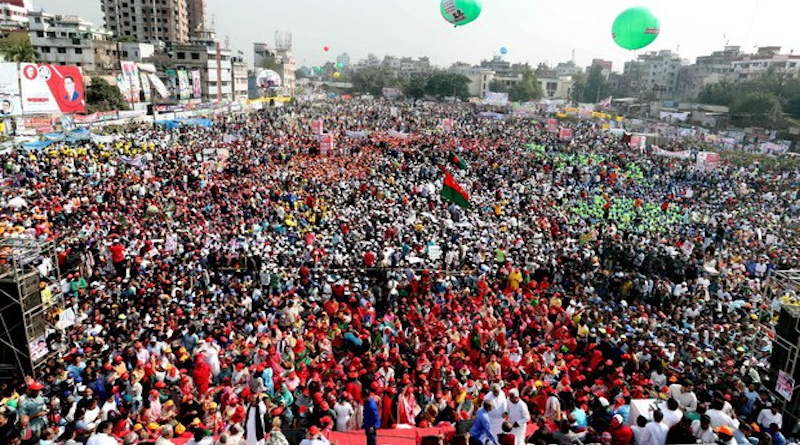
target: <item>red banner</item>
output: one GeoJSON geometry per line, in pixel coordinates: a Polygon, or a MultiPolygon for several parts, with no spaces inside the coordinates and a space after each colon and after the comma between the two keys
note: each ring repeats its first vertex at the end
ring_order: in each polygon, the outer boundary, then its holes
{"type": "Polygon", "coordinates": [[[547,131],[553,133],[557,131],[558,129],[558,123],[557,119],[553,119],[551,118],[547,120],[547,131]]]}
{"type": "Polygon", "coordinates": [[[323,124],[324,125],[322,120],[314,120],[311,122],[312,134],[318,135],[322,135],[324,130],[323,124]]]}
{"type": "Polygon", "coordinates": [[[563,141],[569,141],[572,139],[573,133],[572,129],[565,128],[561,128],[560,131],[560,140],[563,141]]]}
{"type": "Polygon", "coordinates": [[[333,155],[334,150],[335,146],[334,137],[332,133],[328,133],[320,135],[320,154],[325,155],[333,155]]]}

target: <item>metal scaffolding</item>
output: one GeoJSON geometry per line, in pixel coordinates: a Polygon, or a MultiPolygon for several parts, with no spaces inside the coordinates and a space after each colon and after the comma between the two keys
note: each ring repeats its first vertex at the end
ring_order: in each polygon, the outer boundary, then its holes
{"type": "Polygon", "coordinates": [[[61,279],[55,242],[26,239],[9,239],[0,240],[0,315],[0,373],[7,374],[21,373],[36,378],[39,371],[57,352],[47,344],[47,337],[57,331],[56,325],[58,318],[64,307],[64,300],[61,290],[61,279]],[[50,288],[51,293],[48,298],[41,283],[50,288]],[[21,342],[20,328],[24,329],[24,343],[21,342]]]}

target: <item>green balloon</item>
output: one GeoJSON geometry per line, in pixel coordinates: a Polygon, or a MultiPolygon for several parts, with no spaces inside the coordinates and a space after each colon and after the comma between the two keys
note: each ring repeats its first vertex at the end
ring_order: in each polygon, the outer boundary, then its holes
{"type": "Polygon", "coordinates": [[[654,16],[648,8],[642,7],[633,7],[622,12],[615,20],[612,27],[612,36],[615,42],[623,48],[631,50],[637,50],[645,47],[652,43],[658,36],[660,32],[660,23],[658,18],[654,16]]]}
{"type": "Polygon", "coordinates": [[[477,19],[481,12],[482,8],[482,4],[481,0],[442,0],[440,7],[441,13],[444,19],[457,27],[465,25],[477,19]]]}
{"type": "Polygon", "coordinates": [[[338,62],[336,65],[337,69],[342,69],[343,65],[341,62],[338,62]]]}

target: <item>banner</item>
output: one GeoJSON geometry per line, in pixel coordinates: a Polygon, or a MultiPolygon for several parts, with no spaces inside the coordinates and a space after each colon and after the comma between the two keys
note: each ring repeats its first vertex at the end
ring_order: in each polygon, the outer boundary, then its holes
{"type": "Polygon", "coordinates": [[[548,120],[547,118],[547,127],[546,127],[548,132],[554,133],[558,131],[558,120],[553,118],[549,118],[548,120]]]}
{"type": "Polygon", "coordinates": [[[560,140],[563,141],[571,141],[572,139],[573,133],[572,129],[565,128],[561,128],[560,131],[560,140]]]}
{"type": "Polygon", "coordinates": [[[19,75],[16,63],[0,63],[0,116],[18,116],[22,114],[22,106],[19,85],[19,75]]]}
{"type": "Polygon", "coordinates": [[[320,154],[325,155],[333,154],[334,148],[335,147],[334,138],[333,134],[329,133],[321,134],[320,141],[320,154]]]}
{"type": "Polygon", "coordinates": [[[445,132],[449,132],[453,130],[454,124],[454,120],[452,119],[444,119],[442,125],[442,127],[445,132]]]}
{"type": "Polygon", "coordinates": [[[783,370],[779,370],[779,372],[776,384],[776,392],[780,395],[787,401],[791,400],[795,385],[794,379],[787,373],[783,370]]]}
{"type": "Polygon", "coordinates": [[[135,63],[131,61],[120,61],[122,73],[121,74],[125,91],[121,91],[128,102],[137,103],[140,101],[140,93],[141,89],[139,79],[139,74],[138,69],[135,63]]]}
{"type": "Polygon", "coordinates": [[[718,166],[720,161],[719,153],[709,152],[701,152],[697,154],[696,169],[699,171],[704,171],[706,172],[715,170],[718,166]]]}
{"type": "Polygon", "coordinates": [[[192,95],[192,89],[189,80],[188,74],[185,70],[177,71],[179,96],[181,100],[188,100],[192,95]]]}
{"type": "Polygon", "coordinates": [[[142,89],[143,97],[144,102],[150,102],[152,97],[151,96],[150,82],[149,81],[146,73],[140,71],[139,75],[140,79],[140,84],[142,89]]]}
{"type": "Polygon", "coordinates": [[[167,81],[166,86],[170,96],[179,99],[179,94],[178,75],[176,70],[172,69],[166,69],[165,72],[167,76],[167,81]]]}
{"type": "Polygon", "coordinates": [[[365,138],[369,135],[367,131],[346,131],[346,135],[348,138],[361,139],[365,138]]]}
{"type": "Polygon", "coordinates": [[[690,113],[688,112],[684,112],[680,113],[676,112],[668,112],[660,111],[659,118],[667,122],[672,122],[677,121],[684,122],[687,120],[690,113]]]}
{"type": "Polygon", "coordinates": [[[22,105],[25,114],[49,113],[68,113],[83,112],[85,108],[84,86],[81,68],[76,66],[68,66],[23,63],[20,64],[21,74],[22,105]]]}
{"type": "Polygon", "coordinates": [[[198,70],[194,70],[191,72],[192,78],[192,98],[197,99],[201,99],[202,93],[202,89],[201,72],[198,70]]]}
{"type": "Polygon", "coordinates": [[[324,131],[324,124],[322,120],[318,119],[319,120],[314,120],[311,122],[312,134],[318,135],[322,135],[324,131]]]}
{"type": "Polygon", "coordinates": [[[133,158],[134,157],[118,156],[118,160],[128,165],[140,168],[144,168],[144,157],[140,156],[133,158]]]}
{"type": "Polygon", "coordinates": [[[680,159],[686,160],[691,158],[691,151],[687,150],[676,152],[669,151],[662,149],[657,146],[652,146],[653,154],[659,156],[671,158],[680,159]]]}
{"type": "Polygon", "coordinates": [[[387,98],[394,98],[398,97],[402,95],[402,93],[399,89],[395,88],[389,88],[383,87],[382,92],[383,96],[387,98]]]}
{"type": "Polygon", "coordinates": [[[148,78],[159,94],[163,98],[169,98],[170,96],[169,91],[165,85],[161,80],[161,79],[154,74],[148,74],[148,78]]]}
{"type": "Polygon", "coordinates": [[[643,151],[646,146],[646,141],[647,137],[643,135],[632,135],[630,140],[629,145],[632,148],[637,148],[643,151]]]}
{"type": "Polygon", "coordinates": [[[508,103],[508,93],[504,93],[486,92],[483,100],[483,104],[487,105],[500,106],[506,106],[508,103]]]}
{"type": "Polygon", "coordinates": [[[388,134],[392,137],[401,139],[405,140],[409,138],[409,134],[408,133],[404,133],[393,130],[389,130],[388,134]]]}

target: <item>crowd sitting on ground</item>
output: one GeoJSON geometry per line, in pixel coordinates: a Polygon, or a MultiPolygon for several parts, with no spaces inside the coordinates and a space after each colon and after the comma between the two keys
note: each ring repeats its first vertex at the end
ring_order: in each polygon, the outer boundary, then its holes
{"type": "Polygon", "coordinates": [[[211,128],[131,128],[120,143],[4,154],[2,235],[56,240],[63,279],[58,290],[43,283],[43,295],[61,294],[66,329],[47,338],[51,353],[40,373],[1,386],[0,443],[114,444],[155,443],[286,444],[289,430],[307,431],[306,445],[324,444],[331,432],[364,431],[371,445],[377,429],[443,426],[471,420],[470,443],[652,445],[699,443],[785,445],[782,413],[763,383],[769,368],[771,324],[780,300],[764,281],[775,270],[797,266],[799,172],[777,173],[722,164],[713,171],[697,171],[690,161],[654,157],[630,148],[593,121],[572,122],[573,140],[562,141],[537,121],[528,118],[482,119],[475,105],[350,101],[329,105],[295,105],[263,112],[219,116],[211,128]],[[439,196],[445,170],[469,193],[470,208],[462,208],[439,196]],[[319,118],[336,138],[335,152],[322,156],[310,123],[319,118]],[[632,400],[659,399],[661,408],[631,416],[632,400]],[[441,129],[442,119],[455,119],[453,130],[441,129]],[[26,205],[8,204],[21,196],[26,205]],[[453,154],[467,166],[455,166],[453,154]]]}

